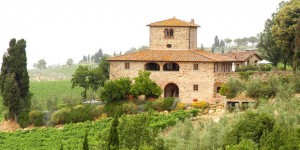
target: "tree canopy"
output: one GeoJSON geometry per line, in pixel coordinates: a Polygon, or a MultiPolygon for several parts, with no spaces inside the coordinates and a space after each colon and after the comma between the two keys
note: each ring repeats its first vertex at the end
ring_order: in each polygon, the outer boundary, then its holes
{"type": "Polygon", "coordinates": [[[11,39],[9,43],[9,47],[7,51],[3,57],[3,61],[1,69],[0,84],[1,95],[3,96],[3,104],[8,108],[9,114],[8,114],[10,119],[15,119],[15,116],[18,116],[22,111],[26,111],[30,110],[30,103],[29,82],[29,78],[27,70],[27,64],[26,49],[25,51],[26,45],[26,41],[23,39],[16,41],[16,39],[11,39]]]}
{"type": "Polygon", "coordinates": [[[44,69],[46,69],[46,64],[47,64],[45,60],[44,59],[40,59],[37,63],[34,64],[34,67],[41,70],[44,69]]]}

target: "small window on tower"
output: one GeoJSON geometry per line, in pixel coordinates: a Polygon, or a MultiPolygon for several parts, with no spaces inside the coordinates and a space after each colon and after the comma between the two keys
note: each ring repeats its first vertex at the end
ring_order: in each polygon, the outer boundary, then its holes
{"type": "Polygon", "coordinates": [[[174,30],[172,29],[170,29],[170,36],[173,37],[174,30]]]}
{"type": "Polygon", "coordinates": [[[172,48],[172,45],[171,44],[167,44],[166,48],[167,47],[168,48],[172,48]]]}
{"type": "Polygon", "coordinates": [[[164,32],[165,37],[168,37],[169,35],[169,30],[167,29],[165,29],[164,32]]]}

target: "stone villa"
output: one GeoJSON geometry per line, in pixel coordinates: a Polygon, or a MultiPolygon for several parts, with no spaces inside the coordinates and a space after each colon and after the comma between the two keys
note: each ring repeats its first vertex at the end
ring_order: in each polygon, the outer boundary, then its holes
{"type": "Polygon", "coordinates": [[[151,72],[151,79],[164,90],[162,97],[178,97],[184,102],[190,102],[194,98],[208,101],[215,96],[224,80],[227,80],[224,75],[232,71],[232,63],[237,61],[236,59],[218,54],[214,54],[197,48],[197,29],[199,26],[195,24],[193,19],[189,22],[178,19],[174,18],[152,23],[148,25],[150,29],[150,39],[149,50],[146,50],[124,55],[114,57],[109,59],[110,65],[110,79],[115,79],[121,77],[128,77],[133,78],[137,76],[140,70],[146,70],[151,72]]]}

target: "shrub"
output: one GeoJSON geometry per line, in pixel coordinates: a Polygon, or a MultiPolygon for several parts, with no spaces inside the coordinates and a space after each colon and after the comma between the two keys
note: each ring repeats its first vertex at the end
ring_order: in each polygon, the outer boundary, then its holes
{"type": "Polygon", "coordinates": [[[240,78],[242,80],[248,80],[251,75],[253,75],[253,72],[252,71],[248,71],[246,72],[239,72],[240,78]]]}
{"type": "Polygon", "coordinates": [[[210,105],[205,101],[201,101],[197,102],[193,102],[191,106],[194,108],[204,109],[208,107],[210,105]]]}
{"type": "Polygon", "coordinates": [[[259,141],[264,132],[268,130],[268,131],[272,131],[275,121],[271,116],[265,113],[250,112],[246,112],[234,125],[233,123],[232,129],[226,134],[225,139],[225,145],[234,145],[239,144],[242,139],[248,139],[254,141],[255,143],[259,143],[259,141]]]}
{"type": "Polygon", "coordinates": [[[271,71],[272,67],[272,65],[270,64],[263,64],[259,66],[259,69],[262,71],[271,71]]]}
{"type": "Polygon", "coordinates": [[[91,110],[91,113],[94,119],[95,119],[101,116],[101,115],[104,111],[104,105],[99,105],[95,107],[91,110]]]}
{"type": "Polygon", "coordinates": [[[188,112],[191,113],[193,117],[196,117],[200,111],[199,109],[193,109],[188,112]]]}
{"type": "Polygon", "coordinates": [[[137,113],[137,107],[133,102],[129,102],[127,103],[123,103],[122,107],[122,111],[126,114],[133,114],[137,113]]]}
{"type": "Polygon", "coordinates": [[[100,96],[101,100],[109,102],[118,102],[126,100],[130,94],[131,84],[131,80],[128,78],[121,78],[113,80],[112,80],[105,82],[103,87],[100,90],[100,96]]]}
{"type": "Polygon", "coordinates": [[[173,97],[170,97],[163,99],[163,105],[162,103],[163,107],[162,105],[163,110],[168,110],[168,111],[172,110],[172,107],[175,101],[175,98],[173,97]]]}
{"type": "Polygon", "coordinates": [[[238,93],[240,93],[244,90],[244,86],[239,80],[235,80],[231,78],[230,78],[228,82],[222,85],[220,90],[220,94],[225,96],[230,99],[235,97],[238,93]]]}
{"type": "Polygon", "coordinates": [[[44,115],[42,114],[43,113],[37,110],[33,110],[29,112],[29,119],[30,123],[31,123],[35,126],[41,126],[45,123],[43,123],[44,119],[44,115]]]}
{"type": "Polygon", "coordinates": [[[182,110],[186,109],[186,104],[182,102],[178,102],[176,106],[176,110],[182,110]]]}
{"type": "Polygon", "coordinates": [[[52,116],[51,120],[54,124],[58,124],[73,123],[81,122],[89,120],[91,120],[95,117],[92,114],[92,110],[90,106],[77,105],[77,106],[69,108],[64,108],[57,111],[52,114],[52,116]]]}
{"type": "Polygon", "coordinates": [[[21,128],[25,128],[26,127],[30,124],[29,117],[29,113],[26,111],[22,112],[17,116],[18,120],[17,118],[19,124],[21,128]]]}

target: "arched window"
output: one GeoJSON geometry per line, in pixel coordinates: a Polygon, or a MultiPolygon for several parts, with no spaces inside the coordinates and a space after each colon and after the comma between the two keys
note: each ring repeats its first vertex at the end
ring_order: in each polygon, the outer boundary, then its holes
{"type": "Polygon", "coordinates": [[[172,29],[170,29],[170,37],[173,37],[174,33],[174,30],[172,29]]]}
{"type": "Polygon", "coordinates": [[[167,29],[164,30],[165,36],[166,37],[170,36],[169,35],[169,30],[167,29]]]}
{"type": "Polygon", "coordinates": [[[163,71],[179,71],[179,65],[176,63],[170,63],[172,62],[164,64],[163,69],[163,71]]]}
{"type": "Polygon", "coordinates": [[[155,63],[146,63],[145,66],[145,70],[159,71],[160,69],[160,68],[159,64],[155,63]]]}

